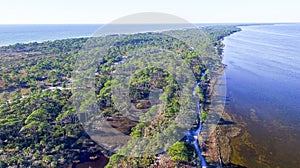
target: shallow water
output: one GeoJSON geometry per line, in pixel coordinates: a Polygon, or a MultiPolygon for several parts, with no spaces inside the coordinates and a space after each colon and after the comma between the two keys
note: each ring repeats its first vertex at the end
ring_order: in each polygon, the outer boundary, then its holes
{"type": "Polygon", "coordinates": [[[244,133],[238,138],[233,140],[235,152],[234,156],[239,163],[251,167],[297,167],[300,163],[300,122],[300,24],[277,25],[265,25],[241,27],[243,31],[236,33],[225,39],[224,58],[223,63],[228,65],[226,70],[227,82],[227,93],[229,100],[226,107],[226,111],[233,115],[241,122],[245,122],[244,133]]]}

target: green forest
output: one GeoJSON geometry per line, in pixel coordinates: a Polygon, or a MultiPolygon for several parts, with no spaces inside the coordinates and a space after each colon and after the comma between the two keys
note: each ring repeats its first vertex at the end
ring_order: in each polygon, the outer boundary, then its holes
{"type": "MultiPolygon", "coordinates": [[[[78,38],[43,42],[39,43],[17,44],[0,47],[0,168],[11,167],[84,167],[84,162],[101,162],[108,167],[191,167],[196,165],[197,157],[192,146],[183,139],[178,140],[176,136],[168,147],[161,145],[162,140],[161,133],[168,128],[170,133],[168,137],[173,137],[174,131],[179,129],[173,122],[180,112],[182,102],[187,106],[193,106],[189,99],[181,100],[186,88],[178,81],[183,80],[191,92],[195,83],[202,82],[195,91],[200,102],[205,102],[208,97],[208,87],[211,80],[224,66],[222,62],[222,38],[241,30],[234,26],[213,26],[196,29],[175,30],[158,33],[153,32],[132,34],[110,35],[102,37],[78,38]],[[82,123],[80,109],[85,108],[91,101],[95,101],[96,110],[92,113],[105,118],[109,124],[123,134],[132,137],[128,144],[120,149],[118,153],[110,152],[94,140],[95,137],[85,130],[86,125],[91,123],[82,123]],[[128,97],[132,106],[128,107],[124,103],[121,95],[113,94],[113,90],[128,87],[128,97]],[[190,70],[195,81],[188,81],[188,74],[184,70],[176,69],[177,62],[171,60],[177,60],[190,70]],[[78,87],[86,83],[81,83],[85,75],[92,74],[92,84],[81,90],[78,87]],[[123,69],[130,76],[127,87],[121,84],[123,69]],[[125,109],[131,113],[139,114],[139,118],[126,116],[121,112],[125,109]],[[93,88],[91,93],[86,93],[84,97],[79,93],[85,92],[88,87],[93,88]],[[147,62],[152,57],[160,61],[156,64],[147,62]],[[161,62],[168,62],[170,66],[166,69],[162,68],[161,62]],[[80,107],[74,105],[74,100],[82,102],[80,107]],[[136,144],[143,143],[143,149],[137,149],[136,144]],[[101,57],[91,60],[84,60],[96,57],[101,54],[101,57]],[[145,142],[140,142],[140,138],[145,138],[145,142]],[[164,151],[156,155],[155,151],[164,151]],[[87,53],[86,59],[81,57],[87,53]],[[132,66],[136,68],[129,71],[132,66]],[[92,95],[93,100],[87,95],[92,95]],[[85,69],[83,73],[78,71],[85,69]],[[104,47],[105,52],[101,53],[104,47]],[[157,95],[153,94],[157,90],[157,95]]],[[[205,106],[200,117],[204,122],[209,114],[205,106]]],[[[197,123],[197,117],[193,121],[197,123]]]]}

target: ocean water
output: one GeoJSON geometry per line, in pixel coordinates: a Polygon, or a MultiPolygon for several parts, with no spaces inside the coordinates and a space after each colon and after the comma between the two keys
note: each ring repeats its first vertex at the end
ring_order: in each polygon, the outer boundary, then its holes
{"type": "Polygon", "coordinates": [[[103,25],[94,25],[90,24],[92,25],[0,25],[0,46],[8,45],[17,43],[40,42],[52,40],[71,38],[84,37],[92,36],[92,35],[96,30],[102,26],[103,25]]]}
{"type": "Polygon", "coordinates": [[[40,42],[47,41],[51,41],[61,39],[73,38],[84,37],[96,36],[104,34],[127,33],[142,32],[151,31],[166,30],[170,29],[188,27],[220,25],[225,25],[223,24],[184,24],[174,25],[170,24],[162,25],[125,25],[119,26],[121,25],[105,24],[107,25],[99,24],[71,24],[67,25],[63,24],[59,24],[55,25],[56,24],[32,25],[33,24],[25,25],[0,25],[0,46],[10,45],[18,43],[40,42]]]}
{"type": "Polygon", "coordinates": [[[227,112],[236,117],[239,121],[244,123],[245,127],[243,131],[249,133],[247,142],[242,142],[234,144],[238,147],[241,162],[248,167],[298,167],[300,164],[300,24],[277,24],[271,25],[248,26],[242,27],[242,31],[225,38],[224,58],[223,63],[228,65],[226,70],[227,82],[227,91],[229,100],[226,107],[227,112]]]}

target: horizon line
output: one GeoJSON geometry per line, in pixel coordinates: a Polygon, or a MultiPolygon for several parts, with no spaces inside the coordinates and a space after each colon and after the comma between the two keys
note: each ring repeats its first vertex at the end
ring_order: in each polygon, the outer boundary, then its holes
{"type": "Polygon", "coordinates": [[[143,25],[143,24],[147,25],[166,24],[166,25],[175,24],[295,24],[300,23],[299,21],[294,21],[296,22],[199,22],[175,23],[0,23],[0,25],[139,25],[137,24],[143,25]]]}

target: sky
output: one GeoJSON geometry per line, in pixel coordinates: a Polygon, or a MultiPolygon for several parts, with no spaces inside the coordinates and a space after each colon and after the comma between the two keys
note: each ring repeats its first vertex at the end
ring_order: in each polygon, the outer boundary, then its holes
{"type": "Polygon", "coordinates": [[[171,14],[182,18],[192,23],[249,23],[300,22],[300,0],[1,0],[0,5],[0,24],[107,24],[121,17],[135,13],[146,12],[161,12],[171,14]]]}

